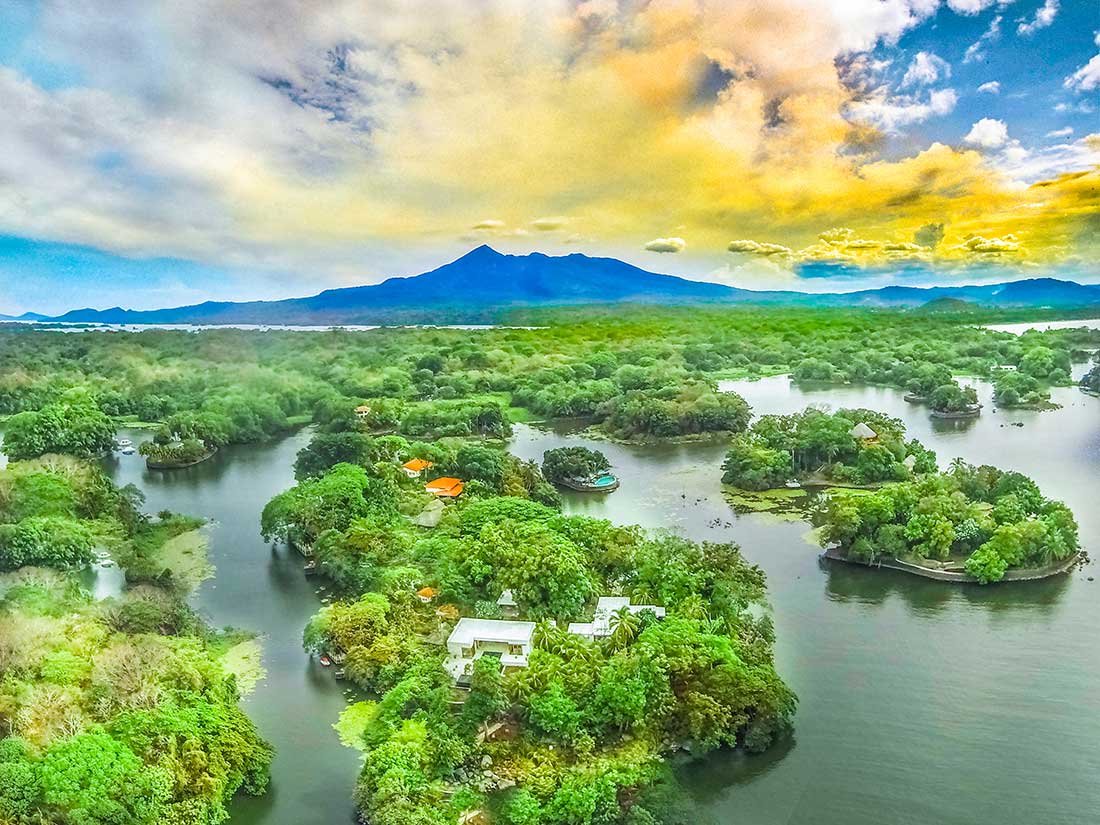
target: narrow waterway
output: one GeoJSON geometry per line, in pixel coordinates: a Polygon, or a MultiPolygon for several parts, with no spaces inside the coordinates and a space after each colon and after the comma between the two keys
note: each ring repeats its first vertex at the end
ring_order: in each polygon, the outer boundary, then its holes
{"type": "MultiPolygon", "coordinates": [[[[522,458],[540,459],[547,448],[584,443],[606,452],[623,483],[610,495],[566,493],[566,511],[683,533],[697,540],[738,541],[748,558],[766,569],[777,634],[778,669],[801,696],[795,735],[761,757],[721,754],[684,770],[685,782],[716,821],[771,825],[971,825],[977,823],[1065,825],[1096,822],[1100,806],[1100,660],[1095,640],[1100,621],[1100,583],[1086,580],[1093,568],[1042,582],[986,588],[940,584],[896,573],[823,563],[806,537],[809,525],[762,514],[735,516],[723,498],[718,480],[725,446],[720,442],[628,447],[520,425],[510,447],[522,458]]],[[[110,465],[117,484],[133,482],[145,490],[149,511],[166,508],[210,517],[211,558],[218,572],[196,592],[194,602],[217,625],[231,624],[263,632],[267,677],[246,701],[249,712],[279,751],[268,796],[234,803],[234,823],[352,822],[351,794],[359,757],[341,745],[331,727],[346,701],[341,685],[302,654],[301,628],[321,601],[293,553],[268,547],[258,534],[259,513],[272,495],[292,484],[292,458],[309,437],[303,433],[273,445],[232,448],[197,467],[171,472],[147,472],[139,456],[121,456],[110,465]]],[[[1025,472],[1075,509],[1086,549],[1096,552],[1100,523],[1095,501],[1100,485],[1100,401],[1068,388],[1054,391],[1063,409],[1047,413],[993,411],[987,385],[978,385],[987,410],[976,422],[936,422],[894,390],[845,387],[800,391],[782,377],[727,386],[743,394],[758,413],[795,411],[811,404],[870,407],[904,419],[911,433],[936,450],[943,465],[955,456],[1025,472]]]]}
{"type": "MultiPolygon", "coordinates": [[[[209,556],[216,569],[215,576],[199,586],[191,602],[215,627],[234,626],[262,633],[263,662],[267,675],[245,701],[246,711],[277,750],[268,794],[257,798],[240,796],[232,806],[232,821],[241,825],[313,823],[336,825],[355,822],[352,791],[359,764],[357,752],[342,746],[332,726],[346,703],[347,682],[339,682],[303,652],[301,641],[304,625],[320,605],[319,580],[304,577],[301,558],[294,550],[266,545],[259,533],[260,513],[271,497],[294,484],[292,465],[297,452],[309,441],[309,433],[304,431],[277,443],[224,448],[211,459],[194,467],[169,471],[149,471],[140,455],[119,455],[106,464],[116,484],[134,483],[146,494],[146,511],[167,509],[208,518],[209,556]]],[[[122,431],[137,444],[149,438],[148,432],[122,431]]]]}

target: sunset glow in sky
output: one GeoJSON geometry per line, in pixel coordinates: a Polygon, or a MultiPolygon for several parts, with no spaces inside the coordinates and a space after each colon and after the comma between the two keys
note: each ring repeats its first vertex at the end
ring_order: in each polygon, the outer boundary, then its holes
{"type": "Polygon", "coordinates": [[[648,269],[748,287],[839,291],[887,283],[968,283],[1044,275],[1100,282],[1100,9],[1095,0],[674,0],[352,1],[229,0],[176,3],[127,0],[0,1],[0,312],[60,311],[79,306],[155,307],[215,299],[282,297],[424,271],[486,241],[502,252],[586,253],[619,257],[648,269]]]}

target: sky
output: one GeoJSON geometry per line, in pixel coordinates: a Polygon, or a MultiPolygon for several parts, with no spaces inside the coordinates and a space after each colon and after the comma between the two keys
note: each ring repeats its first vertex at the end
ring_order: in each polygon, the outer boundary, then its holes
{"type": "Polygon", "coordinates": [[[745,287],[840,291],[889,284],[961,284],[1046,276],[1100,283],[1100,4],[1091,0],[570,0],[0,0],[0,313],[59,312],[82,306],[149,308],[208,300],[290,297],[429,270],[485,242],[505,252],[616,256],[650,270],[745,287]]]}

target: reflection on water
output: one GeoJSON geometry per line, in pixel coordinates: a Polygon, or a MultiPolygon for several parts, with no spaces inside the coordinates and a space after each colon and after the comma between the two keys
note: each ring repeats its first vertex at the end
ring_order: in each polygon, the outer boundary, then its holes
{"type": "MultiPolygon", "coordinates": [[[[820,562],[818,550],[806,542],[807,524],[732,512],[719,487],[724,442],[630,446],[520,425],[509,447],[521,458],[539,460],[550,447],[581,444],[607,453],[622,486],[612,494],[563,493],[566,511],[682,533],[696,540],[734,541],[768,574],[780,671],[800,696],[796,735],[760,757],[727,752],[681,768],[690,790],[716,821],[763,825],[970,825],[985,821],[1016,825],[1091,823],[1100,807],[1100,657],[1093,652],[1100,613],[1100,586],[1079,573],[1042,582],[983,588],[927,581],[898,573],[820,562]]],[[[350,823],[357,755],[341,746],[331,726],[348,699],[342,686],[300,651],[301,631],[320,600],[294,552],[265,545],[258,533],[259,513],[270,497],[293,483],[292,463],[308,432],[275,444],[224,449],[206,463],[178,471],[147,471],[140,456],[115,456],[106,463],[117,484],[135,483],[146,493],[148,510],[170,509],[211,518],[210,555],[218,573],[195,593],[194,603],[217,625],[233,624],[262,632],[267,677],[247,701],[248,711],[279,750],[268,796],[234,803],[233,823],[350,823]]],[[[1100,484],[1100,401],[1066,387],[1053,393],[1062,410],[1043,413],[995,410],[988,384],[976,384],[985,408],[980,419],[964,422],[932,420],[923,407],[906,404],[895,389],[849,387],[795,389],[784,377],[724,385],[743,394],[757,413],[794,412],[812,403],[837,407],[870,407],[898,417],[946,463],[955,456],[1023,471],[1077,512],[1086,550],[1100,537],[1100,517],[1093,503],[1100,484]]]]}
{"type": "MultiPolygon", "coordinates": [[[[306,431],[272,444],[225,448],[200,465],[171,471],[148,470],[139,455],[113,456],[104,463],[116,484],[134,483],[145,492],[148,512],[168,509],[209,518],[209,556],[217,572],[196,591],[191,601],[216,626],[235,626],[262,633],[263,662],[267,675],[245,702],[247,711],[277,750],[269,792],[261,798],[243,797],[235,801],[231,810],[233,823],[354,823],[354,811],[351,795],[358,767],[358,753],[341,746],[332,726],[349,699],[360,697],[303,653],[300,640],[307,620],[321,604],[314,584],[303,576],[301,556],[285,547],[270,547],[259,537],[259,513],[270,498],[294,483],[292,466],[296,453],[309,441],[306,431]]],[[[136,444],[150,437],[148,433],[124,431],[136,444]]]]}
{"type": "MultiPolygon", "coordinates": [[[[994,822],[1016,825],[1093,822],[1100,805],[1100,703],[1094,689],[1100,682],[1100,657],[1092,654],[1100,610],[1100,584],[1087,581],[1087,570],[1050,580],[999,587],[961,586],[824,561],[805,539],[808,526],[753,514],[733,516],[719,489],[722,442],[628,446],[518,426],[511,449],[523,458],[541,459],[543,450],[578,443],[606,452],[623,486],[607,496],[564,493],[566,511],[678,531],[697,540],[738,541],[747,557],[766,570],[777,633],[777,667],[801,697],[796,724],[797,748],[791,741],[762,756],[720,754],[682,768],[682,776],[716,821],[774,825],[873,825],[994,822]]],[[[967,421],[939,421],[889,388],[843,387],[796,388],[784,376],[753,382],[724,382],[723,388],[741,393],[758,414],[795,412],[809,405],[874,408],[904,420],[910,433],[937,451],[942,466],[957,456],[1028,473],[1050,494],[1075,508],[1086,550],[1100,537],[1100,518],[1093,503],[1100,484],[1100,401],[1067,387],[1053,390],[1063,409],[1051,412],[997,410],[988,383],[973,381],[985,408],[980,418],[967,421]]]]}
{"type": "Polygon", "coordinates": [[[81,585],[97,600],[116,597],[121,594],[125,586],[125,575],[121,569],[108,559],[102,559],[94,564],[78,573],[77,577],[81,585]]]}

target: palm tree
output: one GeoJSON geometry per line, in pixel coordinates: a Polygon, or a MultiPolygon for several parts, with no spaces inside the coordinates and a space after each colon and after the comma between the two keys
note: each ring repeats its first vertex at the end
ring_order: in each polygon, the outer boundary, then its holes
{"type": "Polygon", "coordinates": [[[703,621],[702,629],[705,633],[713,635],[721,635],[725,633],[726,623],[724,617],[719,616],[715,617],[709,617],[703,621]]]}
{"type": "Polygon", "coordinates": [[[609,624],[611,630],[610,639],[613,646],[618,649],[626,646],[635,638],[640,626],[640,622],[636,615],[632,613],[629,606],[624,605],[612,613],[609,624]]]}
{"type": "Polygon", "coordinates": [[[552,623],[547,620],[537,622],[533,630],[532,639],[533,646],[537,649],[552,652],[556,642],[558,642],[556,628],[552,623]]]}
{"type": "Polygon", "coordinates": [[[681,602],[677,609],[677,613],[685,618],[699,620],[701,621],[706,619],[708,615],[706,604],[699,594],[693,594],[681,602]]]}

